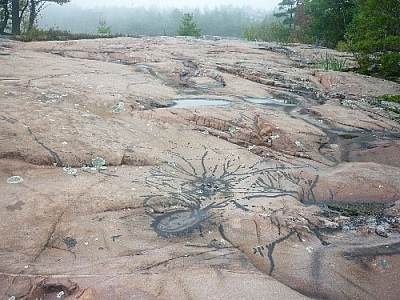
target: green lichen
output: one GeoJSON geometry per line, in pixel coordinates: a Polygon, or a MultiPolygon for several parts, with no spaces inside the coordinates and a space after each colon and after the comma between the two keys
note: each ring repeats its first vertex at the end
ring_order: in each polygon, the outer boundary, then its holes
{"type": "Polygon", "coordinates": [[[124,108],[125,104],[124,102],[119,102],[118,104],[114,105],[111,107],[111,111],[115,113],[120,113],[123,108],[124,108]]]}
{"type": "Polygon", "coordinates": [[[94,157],[96,158],[92,159],[92,166],[95,168],[103,169],[106,163],[106,162],[103,158],[99,157],[94,157]]]}

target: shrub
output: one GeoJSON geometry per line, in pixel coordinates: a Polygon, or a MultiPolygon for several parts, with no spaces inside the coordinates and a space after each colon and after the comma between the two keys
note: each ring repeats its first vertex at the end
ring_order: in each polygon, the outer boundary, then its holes
{"type": "Polygon", "coordinates": [[[391,102],[400,103],[400,95],[387,94],[379,96],[380,99],[391,102]]]}
{"type": "Polygon", "coordinates": [[[101,38],[118,37],[122,35],[114,35],[108,34],[106,35],[102,34],[96,35],[80,33],[72,33],[66,30],[62,30],[56,29],[51,28],[48,30],[39,29],[34,26],[32,29],[22,35],[16,36],[12,36],[13,39],[25,42],[38,41],[60,41],[71,40],[90,39],[101,38]]]}
{"type": "Polygon", "coordinates": [[[98,23],[98,27],[97,28],[98,34],[103,35],[110,35],[111,33],[111,26],[107,26],[107,24],[106,20],[102,19],[100,19],[98,23]]]}
{"type": "Polygon", "coordinates": [[[249,28],[245,29],[242,36],[249,40],[255,40],[273,42],[289,42],[290,38],[290,29],[281,22],[276,21],[268,23],[264,22],[262,24],[249,27],[249,28]]]}
{"type": "Polygon", "coordinates": [[[400,75],[400,53],[390,52],[388,53],[382,54],[380,57],[380,61],[381,65],[380,69],[382,72],[384,77],[392,79],[396,81],[399,81],[400,75]]]}

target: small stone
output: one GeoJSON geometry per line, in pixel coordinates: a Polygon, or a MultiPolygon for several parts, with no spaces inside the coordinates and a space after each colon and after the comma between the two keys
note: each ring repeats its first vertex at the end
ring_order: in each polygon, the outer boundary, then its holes
{"type": "Polygon", "coordinates": [[[385,229],[383,225],[379,225],[375,227],[375,233],[379,235],[380,236],[384,237],[388,237],[388,234],[385,229]]]}
{"type": "Polygon", "coordinates": [[[57,293],[57,298],[60,298],[65,294],[64,291],[59,291],[61,292],[57,293]]]}

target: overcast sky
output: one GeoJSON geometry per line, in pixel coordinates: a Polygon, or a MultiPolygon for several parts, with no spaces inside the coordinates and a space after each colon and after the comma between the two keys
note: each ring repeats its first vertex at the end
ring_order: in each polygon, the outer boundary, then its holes
{"type": "Polygon", "coordinates": [[[203,8],[207,6],[211,8],[218,6],[231,4],[235,6],[251,6],[257,8],[262,8],[266,10],[272,9],[276,7],[278,3],[283,0],[199,0],[193,1],[171,0],[102,0],[71,0],[70,4],[71,3],[86,8],[90,7],[107,6],[123,6],[127,7],[144,6],[152,6],[180,8],[187,7],[194,7],[203,8]]]}

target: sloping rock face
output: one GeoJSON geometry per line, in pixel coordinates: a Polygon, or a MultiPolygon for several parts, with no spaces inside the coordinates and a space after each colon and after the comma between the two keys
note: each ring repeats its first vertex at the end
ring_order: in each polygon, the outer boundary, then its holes
{"type": "Polygon", "coordinates": [[[0,266],[0,299],[370,299],[398,299],[400,274],[400,117],[391,110],[385,110],[376,95],[400,93],[399,84],[356,74],[317,70],[319,61],[326,52],[354,64],[351,55],[297,44],[283,46],[217,38],[203,39],[160,37],[142,37],[24,44],[2,40],[0,44],[0,266]]]}

